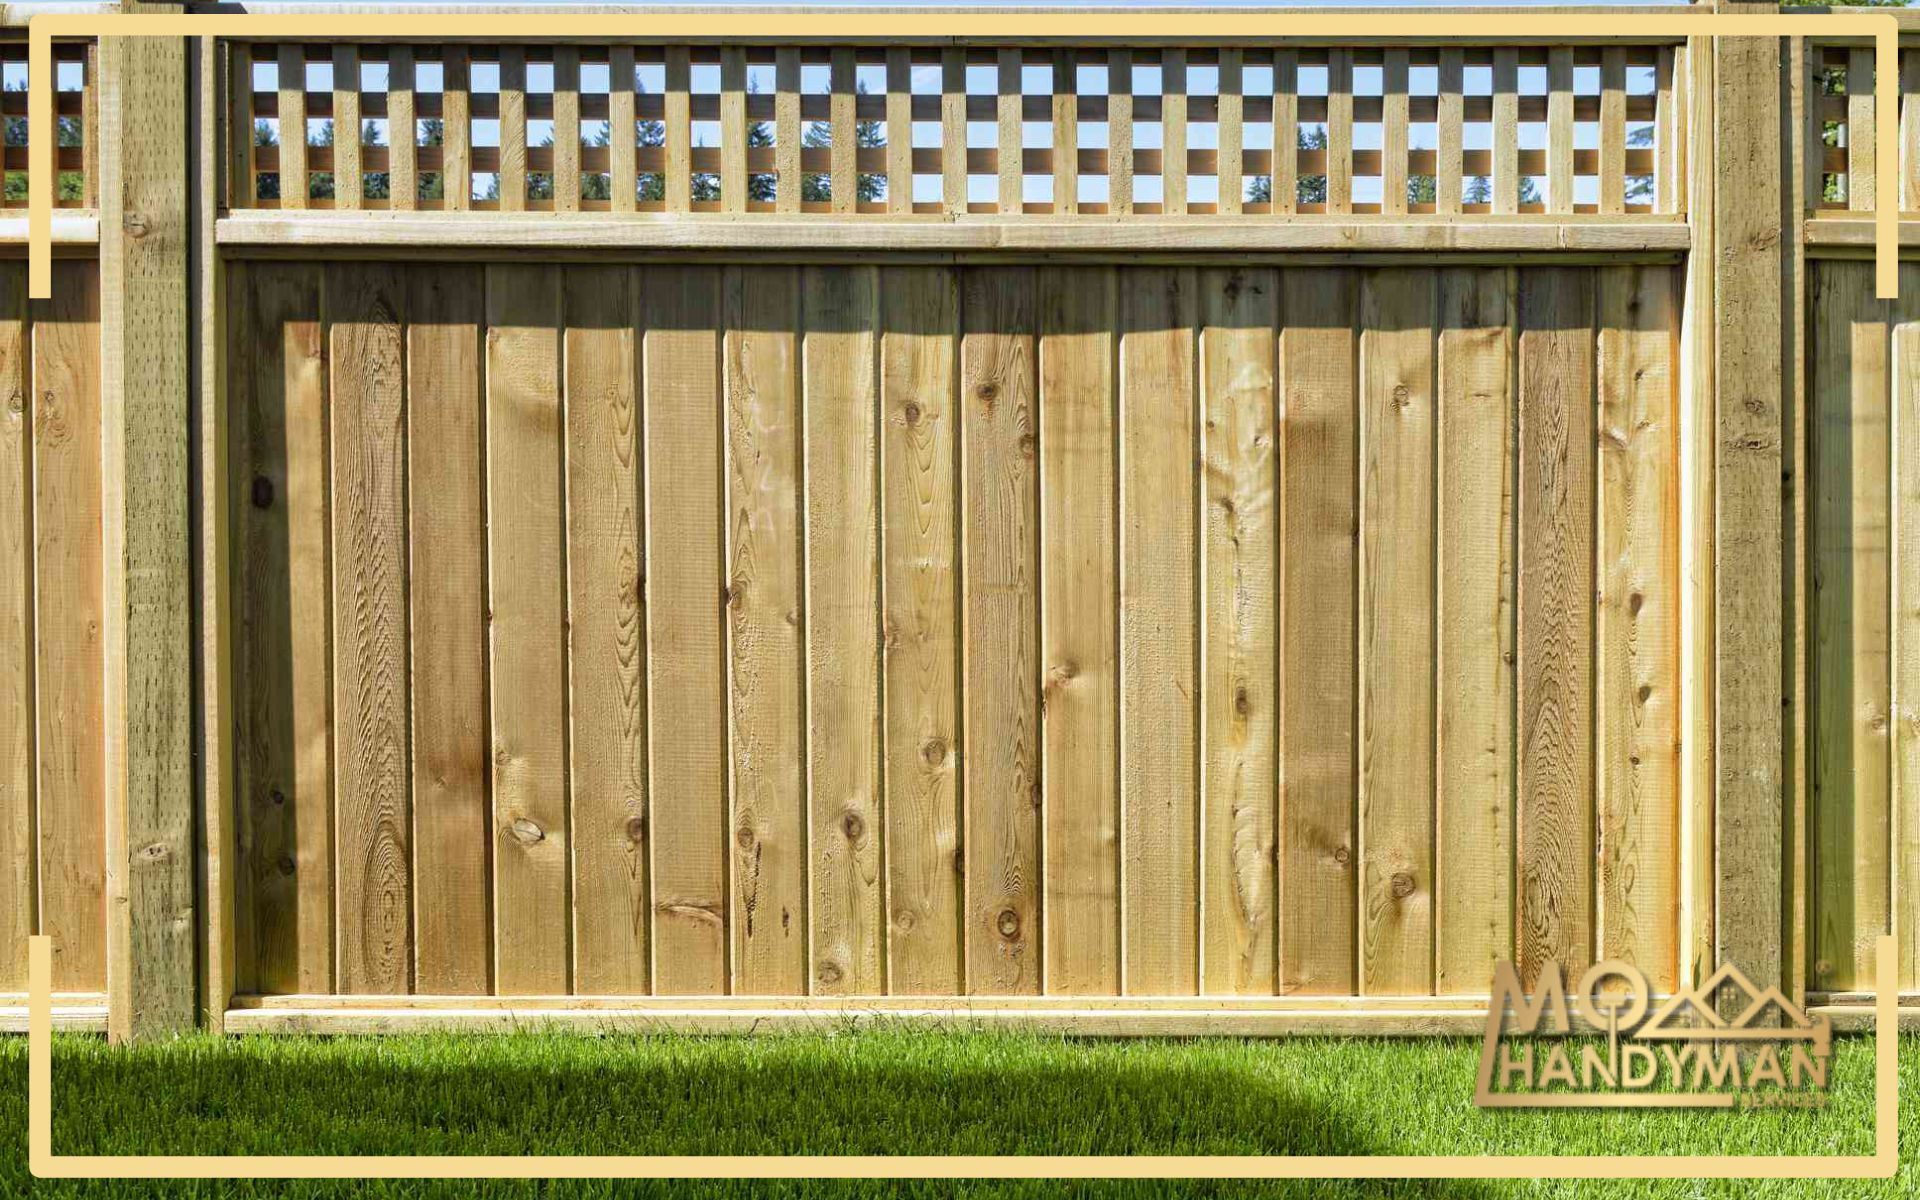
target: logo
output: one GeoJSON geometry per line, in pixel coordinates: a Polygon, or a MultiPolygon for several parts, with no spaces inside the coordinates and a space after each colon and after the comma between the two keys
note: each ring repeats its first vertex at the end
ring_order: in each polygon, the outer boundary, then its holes
{"type": "Polygon", "coordinates": [[[1476,1104],[1485,1108],[1552,1107],[1825,1107],[1831,1051],[1831,1022],[1826,1016],[1810,1017],[1773,986],[1761,991],[1735,965],[1723,965],[1697,988],[1656,999],[1643,973],[1631,963],[1608,959],[1589,968],[1571,993],[1557,962],[1544,965],[1535,994],[1527,995],[1511,962],[1497,963],[1479,1066],[1476,1104]],[[1724,995],[1737,1015],[1725,1018],[1713,998],[1724,995]]]}

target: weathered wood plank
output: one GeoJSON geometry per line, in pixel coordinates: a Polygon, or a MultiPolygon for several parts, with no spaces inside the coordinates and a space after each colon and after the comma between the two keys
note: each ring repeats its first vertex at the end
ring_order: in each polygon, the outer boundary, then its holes
{"type": "Polygon", "coordinates": [[[569,848],[565,752],[566,707],[564,529],[560,339],[560,270],[554,267],[493,265],[487,268],[487,461],[496,987],[503,994],[558,993],[570,987],[569,848]]]}
{"type": "Polygon", "coordinates": [[[1201,991],[1208,993],[1276,993],[1275,860],[1278,775],[1276,622],[1279,598],[1279,489],[1275,376],[1278,275],[1270,269],[1205,269],[1199,276],[1202,437],[1202,824],[1201,991]]]}
{"type": "Polygon", "coordinates": [[[412,991],[412,899],[409,776],[405,397],[402,325],[404,278],[396,266],[354,264],[329,266],[325,284],[330,301],[329,318],[333,601],[336,866],[337,986],[348,993],[394,994],[412,991]]]}
{"type": "Polygon", "coordinates": [[[322,272],[317,266],[262,266],[247,271],[249,335],[240,340],[246,359],[239,375],[246,398],[249,436],[246,453],[235,458],[235,491],[248,497],[244,574],[235,576],[241,625],[239,650],[244,734],[240,740],[241,893],[252,923],[252,945],[242,945],[239,984],[260,990],[325,993],[333,989],[330,583],[327,563],[328,519],[325,425],[327,365],[323,349],[322,272]]]}
{"type": "Polygon", "coordinates": [[[526,52],[524,46],[505,44],[498,49],[498,207],[501,212],[517,212],[526,209],[528,194],[527,166],[528,154],[528,126],[526,92],[526,52]]]}
{"type": "Polygon", "coordinates": [[[1876,944],[1889,919],[1890,777],[1888,704],[1890,700],[1889,524],[1890,306],[1874,297],[1872,273],[1866,264],[1821,263],[1816,267],[1813,299],[1812,442],[1814,489],[1810,514],[1814,603],[1811,616],[1813,709],[1810,726],[1814,912],[1808,985],[1818,991],[1869,987],[1875,978],[1876,944]]]}
{"type": "Polygon", "coordinates": [[[278,53],[278,93],[277,97],[280,203],[282,207],[299,210],[308,207],[309,181],[307,166],[307,142],[304,47],[297,43],[281,44],[278,53]]]}
{"type": "Polygon", "coordinates": [[[728,838],[723,556],[720,352],[720,273],[716,267],[659,267],[641,271],[644,466],[649,765],[654,991],[663,994],[724,994],[729,986],[727,855],[728,838]]]}
{"type": "Polygon", "coordinates": [[[1517,942],[1521,977],[1530,982],[1543,964],[1588,962],[1593,949],[1592,631],[1594,458],[1592,274],[1581,268],[1540,268],[1524,271],[1519,280],[1518,664],[1517,942]]]}
{"type": "Polygon", "coordinates": [[[875,348],[878,297],[876,268],[865,266],[807,267],[802,277],[805,335],[802,376],[806,444],[803,448],[805,500],[808,801],[811,813],[811,993],[875,996],[884,992],[880,739],[878,498],[878,393],[875,348]]]}
{"type": "Polygon", "coordinates": [[[53,939],[53,987],[62,991],[98,991],[106,989],[106,778],[101,736],[105,720],[102,567],[102,408],[99,285],[91,263],[55,261],[52,300],[38,303],[33,333],[34,412],[34,610],[39,830],[40,932],[53,939]]]}
{"type": "Polygon", "coordinates": [[[394,43],[388,47],[389,85],[387,95],[389,127],[389,188],[391,208],[403,211],[415,210],[418,206],[419,189],[417,163],[418,156],[415,93],[415,67],[413,46],[394,43]]]}
{"type": "Polygon", "coordinates": [[[489,864],[491,838],[486,547],[482,370],[486,284],[484,267],[435,266],[409,272],[407,343],[408,494],[412,675],[413,850],[415,915],[415,986],[420,993],[483,994],[492,990],[493,919],[489,864]]]}
{"type": "Polygon", "coordinates": [[[637,423],[634,273],[625,267],[579,266],[567,268],[562,287],[566,420],[570,831],[572,842],[573,986],[578,993],[635,994],[650,991],[646,669],[646,611],[639,529],[640,474],[637,423]]]}
{"type": "Polygon", "coordinates": [[[729,268],[724,276],[727,575],[729,732],[732,810],[731,909],[736,994],[804,994],[807,969],[802,624],[799,536],[799,399],[795,332],[799,301],[797,269],[777,266],[729,268]]]}
{"type": "Polygon", "coordinates": [[[1599,955],[1636,963],[1662,992],[1678,984],[1678,901],[1674,872],[1679,833],[1678,621],[1679,509],[1672,269],[1665,267],[1603,268],[1598,275],[1599,380],[1598,577],[1594,659],[1599,823],[1599,955]]]}
{"type": "Polygon", "coordinates": [[[23,991],[27,988],[28,938],[37,932],[34,757],[35,745],[33,578],[34,527],[31,333],[24,267],[9,263],[0,270],[0,468],[0,864],[0,990],[23,991]]]}
{"type": "Polygon", "coordinates": [[[1434,629],[1434,329],[1437,278],[1430,269],[1371,272],[1362,279],[1361,309],[1359,678],[1359,764],[1361,992],[1365,994],[1428,994],[1433,987],[1434,629]]]}
{"type": "MultiPolygon", "coordinates": [[[[1899,318],[1894,335],[1891,447],[1892,465],[1890,504],[1894,519],[1889,553],[1893,570],[1891,700],[1894,803],[1891,894],[1895,900],[1891,926],[1899,933],[1900,983],[1903,988],[1920,988],[1920,264],[1901,264],[1899,318]]],[[[1920,56],[1908,55],[1908,78],[1913,79],[1920,56]]],[[[1920,175],[1920,163],[1910,162],[1907,177],[1910,182],[1920,175]]],[[[1851,268],[1865,273],[1864,264],[1851,268]]]]}
{"type": "Polygon", "coordinates": [[[1354,271],[1344,268],[1283,273],[1279,378],[1284,407],[1281,428],[1281,728],[1280,989],[1283,994],[1354,994],[1357,904],[1354,711],[1350,700],[1356,685],[1357,434],[1356,315],[1358,280],[1354,271]]]}
{"type": "Polygon", "coordinates": [[[967,741],[962,789],[964,804],[967,980],[970,994],[1036,994],[1041,990],[1038,922],[1042,785],[1040,764],[1038,639],[1038,512],[1035,277],[1030,267],[968,269],[961,279],[960,428],[963,508],[961,577],[965,580],[963,624],[963,720],[967,741]]]}
{"type": "Polygon", "coordinates": [[[1118,280],[1114,269],[1046,267],[1037,276],[1040,448],[1041,702],[1044,823],[1043,904],[1046,992],[1054,994],[1116,994],[1119,990],[1120,955],[1117,642],[1118,634],[1114,332],[1118,280]]]}
{"type": "Polygon", "coordinates": [[[1513,665],[1515,448],[1512,311],[1513,275],[1506,267],[1443,269],[1439,283],[1436,553],[1436,703],[1438,707],[1438,791],[1435,836],[1435,991],[1441,995],[1479,995],[1489,988],[1496,962],[1512,958],[1513,665]]]}
{"type": "Polygon", "coordinates": [[[1119,304],[1120,647],[1123,952],[1123,992],[1138,995],[1189,994],[1198,991],[1198,794],[1196,773],[1195,584],[1196,545],[1195,274],[1185,268],[1139,268],[1127,279],[1119,304]]]}
{"type": "Polygon", "coordinates": [[[363,207],[364,197],[361,138],[359,60],[358,48],[350,44],[337,44],[332,47],[334,86],[332,96],[332,116],[334,131],[331,147],[333,157],[334,205],[339,210],[357,210],[363,207]]]}
{"type": "Polygon", "coordinates": [[[961,910],[958,772],[958,585],[956,575],[957,494],[954,401],[958,284],[951,269],[889,266],[881,272],[882,519],[886,854],[889,904],[888,983],[892,994],[964,992],[961,910]]]}

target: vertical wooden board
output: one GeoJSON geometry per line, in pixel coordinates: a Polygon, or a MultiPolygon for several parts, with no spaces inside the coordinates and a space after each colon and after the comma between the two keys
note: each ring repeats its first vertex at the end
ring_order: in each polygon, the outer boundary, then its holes
{"type": "MultiPolygon", "coordinates": [[[[1900,986],[1904,989],[1920,989],[1920,264],[1902,263],[1900,321],[1895,331],[1891,443],[1892,455],[1891,510],[1894,515],[1890,556],[1893,574],[1892,685],[1894,833],[1892,860],[1893,927],[1899,932],[1900,986]]],[[[1920,56],[1908,55],[1909,78],[1915,73],[1920,56]]],[[[1920,164],[1909,167],[1909,181],[1920,164]]]]}
{"type": "Polygon", "coordinates": [[[1198,991],[1198,791],[1196,773],[1196,556],[1195,274],[1184,268],[1138,268],[1124,281],[1119,307],[1120,648],[1123,947],[1123,992],[1132,995],[1191,995],[1198,991]]]}
{"type": "Polygon", "coordinates": [[[1202,847],[1202,991],[1211,994],[1276,993],[1275,864],[1277,801],[1277,619],[1279,571],[1279,490],[1275,377],[1278,276],[1273,270],[1207,269],[1199,274],[1203,497],[1202,558],[1202,847]]]}
{"type": "Polygon", "coordinates": [[[93,264],[79,261],[55,262],[52,300],[41,302],[32,328],[35,411],[33,418],[35,638],[40,898],[40,932],[53,939],[53,986],[56,991],[105,991],[105,766],[101,739],[105,716],[103,644],[100,293],[93,264]]]}
{"type": "Polygon", "coordinates": [[[405,421],[402,330],[403,275],[393,266],[353,264],[329,267],[325,285],[329,298],[331,480],[333,553],[337,982],[342,993],[397,994],[411,991],[412,974],[407,662],[407,542],[405,522],[405,421]]]}
{"type": "Polygon", "coordinates": [[[877,382],[874,325],[877,315],[876,269],[868,266],[807,267],[801,283],[804,308],[802,362],[805,503],[808,802],[811,814],[810,854],[811,990],[817,994],[879,995],[885,992],[882,955],[884,932],[881,880],[880,738],[877,382]]]}
{"type": "Polygon", "coordinates": [[[34,772],[33,576],[32,371],[24,267],[10,263],[0,269],[0,864],[0,973],[0,991],[26,990],[28,938],[37,932],[34,772]]]}
{"type": "Polygon", "coordinates": [[[308,207],[309,182],[307,163],[305,68],[304,47],[302,43],[284,43],[278,47],[278,85],[277,108],[278,116],[280,204],[284,208],[303,209],[308,207]]]}
{"type": "Polygon", "coordinates": [[[1634,962],[1663,993],[1678,984],[1678,897],[1674,872],[1679,833],[1678,689],[1679,512],[1672,268],[1664,266],[1603,267],[1598,271],[1599,385],[1598,569],[1594,659],[1599,851],[1599,957],[1634,962]]]}
{"type": "Polygon", "coordinates": [[[499,211],[506,212],[524,211],[528,197],[527,162],[528,158],[528,134],[526,84],[526,50],[523,45],[501,45],[498,51],[498,163],[497,177],[499,211]]]}
{"type": "Polygon", "coordinates": [[[803,723],[803,612],[800,581],[798,384],[795,335],[799,274],[791,267],[729,268],[724,278],[729,675],[729,717],[733,846],[731,887],[735,993],[794,995],[807,991],[806,870],[803,723]]]}
{"type": "Polygon", "coordinates": [[[329,993],[333,980],[330,598],[325,356],[323,352],[322,271],[306,264],[249,268],[240,393],[248,398],[246,453],[235,458],[235,492],[248,497],[244,576],[235,576],[241,625],[237,679],[242,728],[236,797],[241,809],[241,858],[253,937],[239,952],[258,991],[329,993]]]}
{"type": "Polygon", "coordinates": [[[896,994],[958,994],[965,991],[961,931],[958,669],[958,613],[955,413],[957,306],[955,274],[944,267],[891,267],[881,270],[881,462],[884,737],[889,991],[896,994]]]}
{"type": "Polygon", "coordinates": [[[1044,808],[1042,899],[1045,989],[1056,994],[1117,994],[1119,987],[1118,598],[1114,315],[1117,304],[1117,273],[1111,268],[1045,267],[1037,275],[1039,348],[1042,795],[1044,808]]]}
{"type": "Polygon", "coordinates": [[[1814,913],[1808,983],[1813,990],[1848,990],[1873,986],[1877,940],[1888,922],[1889,783],[1889,526],[1890,306],[1873,296],[1872,272],[1865,263],[1817,263],[1812,311],[1815,355],[1812,372],[1814,491],[1810,516],[1813,570],[1811,781],[1814,913]]]}
{"type": "Polygon", "coordinates": [[[358,210],[364,206],[364,186],[361,163],[360,76],[358,47],[347,44],[335,44],[332,48],[334,86],[332,96],[332,111],[334,134],[330,149],[333,156],[334,206],[342,210],[358,210]]]}
{"type": "Polygon", "coordinates": [[[1038,715],[1038,505],[1034,274],[1030,268],[973,268],[963,275],[961,321],[962,567],[966,587],[962,637],[964,724],[969,752],[964,758],[966,944],[969,992],[1032,995],[1041,992],[1038,941],[1039,853],[1041,793],[1038,715]]]}
{"type": "Polygon", "coordinates": [[[1513,957],[1512,909],[1514,489],[1515,483],[1514,400],[1511,272],[1497,267],[1449,269],[1441,273],[1437,363],[1438,391],[1436,532],[1436,674],[1438,793],[1435,836],[1436,992],[1442,996],[1486,993],[1497,962],[1513,957]]]}
{"type": "Polygon", "coordinates": [[[652,947],[656,993],[718,995],[728,991],[726,846],[728,842],[723,557],[719,268],[658,267],[638,273],[643,335],[644,537],[647,633],[650,875],[653,893],[652,947]]]}
{"type": "Polygon", "coordinates": [[[563,414],[560,354],[560,268],[492,265],[487,268],[487,444],[491,700],[496,990],[503,995],[560,994],[569,989],[569,829],[566,788],[565,542],[562,467],[563,414]]]}
{"type": "Polygon", "coordinates": [[[1281,721],[1280,991],[1284,994],[1347,995],[1356,988],[1355,747],[1358,379],[1355,325],[1358,278],[1345,268],[1307,268],[1283,273],[1280,352],[1282,577],[1280,607],[1281,721]]]}
{"type": "Polygon", "coordinates": [[[1434,332],[1436,275],[1430,270],[1410,268],[1369,272],[1362,278],[1360,364],[1361,543],[1359,601],[1359,789],[1361,993],[1383,995],[1427,995],[1433,987],[1433,813],[1435,801],[1434,659],[1434,332]]]}
{"type": "Polygon", "coordinates": [[[573,987],[580,994],[635,994],[650,991],[645,678],[645,601],[641,568],[636,360],[631,270],[615,266],[569,266],[562,281],[566,431],[570,829],[573,844],[573,987]]]}
{"type": "Polygon", "coordinates": [[[407,307],[409,602],[411,607],[413,816],[415,886],[415,985],[418,992],[477,995],[492,991],[493,926],[489,860],[491,843],[486,548],[482,359],[486,293],[484,268],[444,265],[410,271],[407,307]]]}
{"type": "Polygon", "coordinates": [[[1594,459],[1592,271],[1582,268],[1527,268],[1519,278],[1518,661],[1517,941],[1519,969],[1529,986],[1542,964],[1589,962],[1594,946],[1592,923],[1593,877],[1592,634],[1594,459]]]}

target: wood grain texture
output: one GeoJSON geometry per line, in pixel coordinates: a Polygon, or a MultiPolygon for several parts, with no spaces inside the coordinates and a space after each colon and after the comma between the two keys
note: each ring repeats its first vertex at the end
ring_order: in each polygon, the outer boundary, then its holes
{"type": "Polygon", "coordinates": [[[1118,592],[1115,344],[1112,321],[1118,301],[1118,274],[1110,268],[1046,267],[1036,276],[1040,445],[1041,731],[1044,817],[1043,904],[1046,991],[1058,994],[1116,994],[1119,989],[1118,592]]]}
{"type": "Polygon", "coordinates": [[[731,910],[736,994],[801,994],[807,989],[806,866],[803,724],[803,611],[800,580],[799,405],[796,335],[798,272],[788,267],[728,268],[724,277],[726,466],[730,785],[732,808],[731,910]]]}
{"type": "Polygon", "coordinates": [[[28,317],[25,268],[11,263],[0,269],[0,864],[0,990],[23,991],[27,988],[28,938],[38,931],[34,766],[36,720],[34,698],[33,548],[34,544],[31,324],[28,317]]]}
{"type": "Polygon", "coordinates": [[[197,965],[194,646],[188,520],[190,391],[188,279],[191,238],[144,234],[186,227],[187,111],[180,101],[190,76],[185,45],[177,40],[141,39],[101,48],[84,102],[100,153],[98,207],[130,219],[108,221],[101,234],[99,259],[101,447],[105,493],[102,511],[105,773],[109,1032],[114,1042],[187,1033],[197,1022],[197,965]]]}
{"type": "Polygon", "coordinates": [[[1672,269],[1666,267],[1602,268],[1597,279],[1599,454],[1594,668],[1600,872],[1598,954],[1639,964],[1655,988],[1670,989],[1678,982],[1678,898],[1673,870],[1679,831],[1678,623],[1679,509],[1672,269]]]}
{"type": "Polygon", "coordinates": [[[249,499],[244,537],[245,572],[236,574],[242,733],[239,744],[241,894],[249,896],[253,944],[240,946],[239,986],[268,991],[330,992],[333,987],[332,835],[329,532],[322,270],[308,265],[262,265],[246,272],[248,334],[236,365],[248,428],[248,453],[236,461],[235,491],[249,499]]]}
{"type": "Polygon", "coordinates": [[[1361,543],[1359,597],[1359,785],[1361,992],[1365,994],[1429,994],[1433,986],[1434,690],[1434,472],[1435,403],[1433,350],[1437,276],[1431,271],[1414,269],[1368,274],[1362,278],[1360,364],[1361,543]]]}
{"type": "Polygon", "coordinates": [[[876,364],[877,270],[866,266],[807,267],[802,276],[805,336],[802,359],[805,499],[808,801],[811,814],[811,993],[874,995],[885,992],[883,949],[885,930],[881,877],[883,829],[880,790],[878,403],[876,364]]]}
{"type": "Polygon", "coordinates": [[[1276,382],[1278,274],[1259,268],[1206,270],[1199,274],[1200,334],[1199,363],[1202,416],[1202,820],[1202,992],[1272,994],[1277,990],[1276,878],[1275,861],[1278,779],[1276,634],[1280,576],[1276,382]]]}
{"type": "Polygon", "coordinates": [[[1195,273],[1185,268],[1143,268],[1131,273],[1119,303],[1120,646],[1123,956],[1123,993],[1134,995],[1190,994],[1198,990],[1198,783],[1196,765],[1196,521],[1195,273]]]}
{"type": "Polygon", "coordinates": [[[1890,768],[1889,457],[1891,305],[1874,297],[1868,264],[1819,263],[1815,268],[1811,314],[1814,356],[1811,374],[1813,496],[1810,511],[1812,554],[1810,789],[1813,828],[1809,883],[1814,893],[1808,986],[1822,991],[1867,988],[1875,977],[1877,937],[1886,931],[1889,909],[1890,768]]]}
{"type": "Polygon", "coordinates": [[[408,522],[412,729],[414,871],[415,987],[423,993],[472,994],[492,991],[493,922],[490,859],[491,829],[484,442],[485,396],[482,381],[486,284],[484,268],[438,266],[409,272],[407,310],[408,522]]]}
{"type": "Polygon", "coordinates": [[[1280,625],[1281,725],[1280,991],[1284,994],[1352,994],[1357,984],[1355,777],[1356,600],[1358,379],[1355,329],[1359,279],[1351,269],[1285,271],[1280,340],[1282,568],[1280,625]]]}
{"type": "Polygon", "coordinates": [[[564,364],[566,405],[569,781],[572,861],[573,986],[579,993],[634,994],[650,991],[646,706],[645,597],[642,569],[636,339],[632,270],[624,267],[569,268],[563,279],[564,364]]]}
{"type": "Polygon", "coordinates": [[[1782,162],[1780,44],[1776,38],[1722,38],[1714,39],[1712,139],[1718,176],[1712,190],[1714,421],[1714,784],[1716,952],[1719,960],[1737,962],[1760,986],[1784,980],[1786,699],[1783,644],[1784,593],[1783,386],[1791,334],[1783,308],[1782,162]]]}
{"type": "Polygon", "coordinates": [[[881,271],[881,387],[882,621],[889,933],[888,982],[890,993],[958,994],[965,990],[961,930],[958,669],[957,491],[955,423],[957,280],[948,268],[886,268],[881,271]]]}
{"type": "Polygon", "coordinates": [[[1592,951],[1593,824],[1592,659],[1594,451],[1592,274],[1583,269],[1543,268],[1523,273],[1519,287],[1518,703],[1517,904],[1518,961],[1523,980],[1531,981],[1543,964],[1589,962],[1592,951]]]}
{"type": "Polygon", "coordinates": [[[648,726],[654,989],[659,994],[719,995],[729,990],[726,850],[728,839],[722,515],[719,271],[710,267],[661,267],[639,273],[644,346],[642,356],[647,604],[648,726]]]}
{"type": "Polygon", "coordinates": [[[342,265],[328,268],[332,494],[334,658],[337,986],[346,993],[396,994],[412,990],[412,903],[409,747],[405,403],[402,319],[405,281],[400,268],[382,265],[342,265]]]}
{"type": "MultiPolygon", "coordinates": [[[[1902,988],[1920,988],[1920,264],[1901,264],[1899,322],[1894,331],[1891,448],[1892,572],[1892,684],[1893,826],[1891,891],[1895,905],[1891,924],[1899,935],[1900,981],[1902,988]]],[[[1920,56],[1908,56],[1906,69],[1911,82],[1920,70],[1920,56]]],[[[1908,172],[1909,187],[1915,186],[1913,171],[1908,172]]],[[[1865,273],[1864,263],[1849,267],[1865,273]]],[[[1908,86],[1910,97],[1920,86],[1908,86]]]]}
{"type": "Polygon", "coordinates": [[[35,402],[33,442],[37,754],[39,824],[40,932],[53,939],[53,984],[55,991],[94,991],[106,989],[106,855],[105,764],[100,736],[105,721],[102,567],[102,405],[99,337],[100,289],[92,267],[78,262],[55,262],[53,299],[37,307],[33,343],[35,402]]]}
{"type": "Polygon", "coordinates": [[[1435,991],[1443,996],[1486,993],[1497,962],[1513,957],[1512,903],[1514,703],[1513,644],[1514,588],[1515,388],[1511,323],[1515,276],[1506,268],[1443,269],[1439,282],[1436,538],[1436,702],[1438,709],[1438,794],[1435,835],[1435,991]]]}
{"type": "Polygon", "coordinates": [[[1037,994],[1040,990],[1038,936],[1041,807],[1038,644],[1038,424],[1033,271],[1028,267],[970,269],[962,276],[960,412],[962,527],[964,729],[969,752],[964,758],[966,931],[967,977],[971,994],[1037,994]]]}
{"type": "Polygon", "coordinates": [[[488,339],[486,360],[489,594],[496,988],[505,995],[564,992],[570,983],[569,836],[566,784],[565,540],[561,442],[563,427],[560,351],[560,271],[552,266],[489,266],[487,276],[488,339]]]}

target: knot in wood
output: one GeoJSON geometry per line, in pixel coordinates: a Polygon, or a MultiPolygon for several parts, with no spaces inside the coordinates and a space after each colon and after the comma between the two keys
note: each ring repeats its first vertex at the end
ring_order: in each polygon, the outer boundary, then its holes
{"type": "Polygon", "coordinates": [[[295,873],[296,865],[293,858],[289,856],[282,856],[278,861],[278,868],[283,876],[291,876],[295,873]]]}
{"type": "Polygon", "coordinates": [[[543,828],[537,823],[525,817],[520,817],[512,821],[507,828],[508,835],[523,845],[530,846],[543,842],[545,835],[543,828]]]}
{"type": "Polygon", "coordinates": [[[1003,909],[998,915],[996,921],[996,927],[999,934],[1003,939],[1011,941],[1018,937],[1020,929],[1020,920],[1018,914],[1010,909],[1003,909]]]}
{"type": "Polygon", "coordinates": [[[859,813],[849,811],[843,815],[841,826],[845,837],[850,841],[858,841],[865,832],[865,822],[859,813]]]}
{"type": "Polygon", "coordinates": [[[736,831],[735,840],[738,847],[744,850],[753,848],[755,840],[753,829],[743,826],[736,831]]]}
{"type": "Polygon", "coordinates": [[[992,382],[984,382],[977,389],[977,397],[990,408],[999,395],[999,388],[997,384],[992,382]]]}
{"type": "Polygon", "coordinates": [[[150,229],[150,221],[144,214],[136,212],[128,212],[123,215],[123,228],[128,235],[136,239],[145,237],[150,229]]]}
{"type": "Polygon", "coordinates": [[[910,426],[918,423],[922,415],[921,406],[916,402],[908,402],[903,407],[902,413],[905,421],[910,426]]]}
{"type": "Polygon", "coordinates": [[[947,741],[941,737],[936,736],[926,740],[921,747],[921,752],[923,760],[928,767],[940,766],[947,758],[949,749],[947,741]]]}
{"type": "Polygon", "coordinates": [[[642,815],[628,818],[625,824],[625,834],[630,841],[636,844],[643,843],[646,837],[647,829],[646,819],[642,815]]]}
{"type": "Polygon", "coordinates": [[[1346,846],[1339,846],[1333,852],[1332,857],[1334,862],[1341,866],[1346,866],[1350,860],[1350,852],[1346,846]]]}
{"type": "Polygon", "coordinates": [[[1391,892],[1395,899],[1404,899],[1413,894],[1415,887],[1415,881],[1411,874],[1404,872],[1395,872],[1391,878],[1391,892]]]}
{"type": "Polygon", "coordinates": [[[20,415],[24,413],[25,405],[24,393],[18,389],[14,389],[8,395],[8,411],[14,415],[20,415]]]}
{"type": "Polygon", "coordinates": [[[264,476],[255,476],[251,483],[250,496],[252,506],[257,509],[266,509],[271,507],[274,501],[275,489],[272,480],[264,476]]]}
{"type": "Polygon", "coordinates": [[[833,985],[838,983],[844,978],[844,973],[841,967],[832,962],[826,962],[821,964],[817,974],[818,981],[824,985],[833,985]]]}

